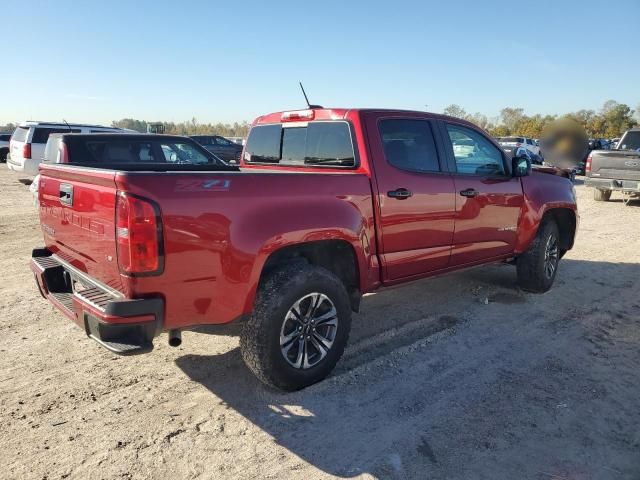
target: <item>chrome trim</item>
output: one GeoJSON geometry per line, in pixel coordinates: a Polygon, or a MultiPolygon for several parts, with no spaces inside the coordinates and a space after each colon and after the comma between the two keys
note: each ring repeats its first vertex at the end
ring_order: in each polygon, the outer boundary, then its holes
{"type": "MultiPolygon", "coordinates": [[[[64,260],[55,254],[52,254],[51,257],[63,266],[67,270],[72,274],[80,278],[80,280],[111,295],[115,298],[124,298],[124,295],[120,292],[92,278],[85,273],[74,267],[64,260]]],[[[81,296],[81,291],[79,295],[81,296]]]]}

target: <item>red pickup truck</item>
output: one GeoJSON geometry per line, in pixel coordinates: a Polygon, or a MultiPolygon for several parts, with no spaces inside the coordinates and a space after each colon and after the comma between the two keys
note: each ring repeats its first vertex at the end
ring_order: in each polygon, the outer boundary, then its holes
{"type": "Polygon", "coordinates": [[[511,158],[482,130],[463,120],[422,112],[369,109],[312,109],[269,114],[255,119],[242,155],[240,170],[206,158],[206,152],[187,138],[158,135],[64,135],[60,141],[59,164],[42,164],[39,193],[40,219],[46,246],[34,250],[31,264],[41,293],[99,343],[118,354],[143,353],[152,349],[154,337],[168,330],[170,345],[180,345],[180,331],[194,326],[242,321],[241,348],[245,363],[263,382],[285,390],[301,389],[327,376],[343,353],[349,334],[352,310],[357,312],[362,294],[384,287],[491,262],[514,262],[521,289],[543,293],[552,286],[560,259],[573,245],[578,219],[572,182],[560,176],[532,171],[527,158],[511,158]]]}

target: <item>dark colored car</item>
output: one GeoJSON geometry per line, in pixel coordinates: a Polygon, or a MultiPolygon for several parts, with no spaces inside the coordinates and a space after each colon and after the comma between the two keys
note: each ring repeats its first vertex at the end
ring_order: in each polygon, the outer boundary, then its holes
{"type": "MultiPolygon", "coordinates": [[[[319,381],[331,372],[347,344],[352,311],[357,311],[363,294],[425,277],[488,263],[507,261],[516,264],[517,283],[526,291],[546,292],[553,284],[561,257],[572,247],[578,220],[573,186],[552,169],[531,170],[528,159],[511,158],[482,130],[465,120],[418,111],[318,108],[274,113],[259,117],[251,128],[241,163],[243,169],[188,157],[189,163],[178,163],[186,139],[154,135],[63,135],[66,164],[41,163],[39,197],[44,246],[33,251],[31,264],[41,293],[96,341],[121,355],[149,352],[158,333],[168,330],[170,345],[179,346],[183,329],[241,321],[240,350],[247,365],[263,382],[290,391],[319,381]],[[87,152],[108,152],[104,163],[91,159],[87,152]]],[[[56,348],[56,326],[51,322],[51,348],[56,348]]]]}
{"type": "Polygon", "coordinates": [[[577,164],[576,168],[579,175],[586,175],[586,167],[587,159],[591,154],[592,151],[597,150],[609,150],[611,144],[605,139],[592,138],[588,140],[587,151],[583,159],[577,164]]]}
{"type": "Polygon", "coordinates": [[[243,147],[236,143],[221,136],[213,135],[193,135],[192,138],[209,151],[213,153],[217,156],[228,162],[235,163],[240,163],[240,157],[243,147]]]}
{"type": "Polygon", "coordinates": [[[12,134],[8,133],[0,132],[0,162],[5,162],[7,156],[9,152],[9,142],[12,134]]]}

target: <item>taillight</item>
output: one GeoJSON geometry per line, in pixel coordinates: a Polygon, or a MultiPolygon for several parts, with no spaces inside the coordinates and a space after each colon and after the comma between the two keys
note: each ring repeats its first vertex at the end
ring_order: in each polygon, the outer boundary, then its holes
{"type": "Polygon", "coordinates": [[[31,149],[31,144],[29,143],[25,143],[23,146],[23,158],[26,159],[31,159],[32,152],[31,149]]]}
{"type": "Polygon", "coordinates": [[[522,144],[518,142],[516,143],[516,147],[520,147],[522,144]]]}
{"type": "Polygon", "coordinates": [[[313,120],[315,115],[314,110],[310,109],[305,110],[293,111],[283,112],[281,115],[281,121],[285,122],[286,121],[296,121],[313,120]]]}
{"type": "Polygon", "coordinates": [[[585,173],[590,172],[591,172],[592,162],[592,154],[590,153],[587,158],[586,160],[585,169],[585,173]]]}
{"type": "Polygon", "coordinates": [[[68,149],[65,142],[60,142],[59,149],[59,154],[58,156],[57,163],[65,163],[63,164],[69,163],[68,158],[68,149]]]}
{"type": "Polygon", "coordinates": [[[163,254],[162,227],[159,209],[154,203],[119,191],[117,198],[116,209],[116,232],[118,263],[120,270],[123,274],[134,276],[160,274],[163,269],[163,254]]]}

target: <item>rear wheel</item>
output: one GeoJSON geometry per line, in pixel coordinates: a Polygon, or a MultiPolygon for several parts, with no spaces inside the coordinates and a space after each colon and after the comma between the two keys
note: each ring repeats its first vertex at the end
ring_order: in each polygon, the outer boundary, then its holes
{"type": "Polygon", "coordinates": [[[0,149],[0,162],[2,163],[6,162],[9,150],[5,148],[6,149],[0,149]]]}
{"type": "Polygon", "coordinates": [[[610,190],[594,189],[594,200],[597,201],[609,201],[610,197],[611,197],[612,191],[610,190]]]}
{"type": "Polygon", "coordinates": [[[243,326],[240,343],[243,359],[252,372],[264,383],[285,390],[297,390],[322,380],[332,371],[343,352],[349,336],[351,317],[351,308],[348,294],[341,280],[326,269],[298,262],[272,273],[262,284],[257,295],[254,311],[250,319],[243,326]]]}
{"type": "Polygon", "coordinates": [[[535,238],[527,251],[518,257],[517,262],[517,276],[519,287],[526,291],[537,293],[544,293],[550,289],[555,279],[560,258],[559,235],[558,225],[552,220],[547,220],[540,226],[535,238]]]}

